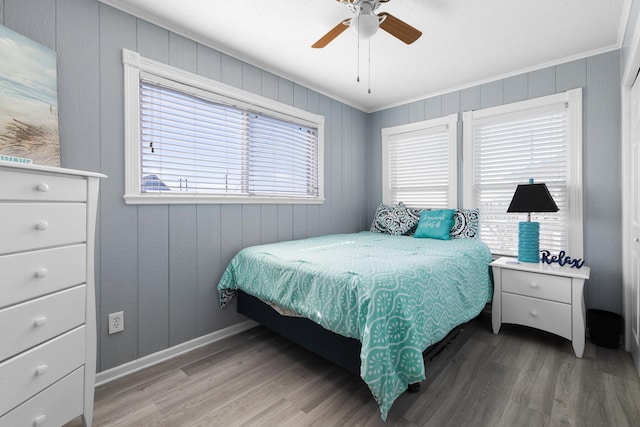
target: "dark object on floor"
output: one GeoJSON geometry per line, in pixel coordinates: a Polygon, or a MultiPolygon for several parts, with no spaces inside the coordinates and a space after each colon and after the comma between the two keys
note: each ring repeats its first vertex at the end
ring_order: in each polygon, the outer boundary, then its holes
{"type": "Polygon", "coordinates": [[[597,345],[608,348],[619,348],[620,344],[620,339],[622,320],[622,316],[612,312],[596,309],[588,309],[588,317],[590,340],[597,345]]]}

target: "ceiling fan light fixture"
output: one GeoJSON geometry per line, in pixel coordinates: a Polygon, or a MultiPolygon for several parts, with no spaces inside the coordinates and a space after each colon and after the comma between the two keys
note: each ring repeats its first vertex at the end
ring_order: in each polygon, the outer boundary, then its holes
{"type": "Polygon", "coordinates": [[[350,27],[361,40],[366,40],[371,38],[377,31],[379,27],[379,17],[371,12],[373,12],[370,4],[365,2],[361,7],[361,9],[354,18],[351,18],[350,27]]]}

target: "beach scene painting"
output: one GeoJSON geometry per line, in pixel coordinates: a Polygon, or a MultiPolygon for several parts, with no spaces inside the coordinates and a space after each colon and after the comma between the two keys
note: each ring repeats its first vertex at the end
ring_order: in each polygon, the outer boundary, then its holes
{"type": "Polygon", "coordinates": [[[60,158],[58,120],[57,83],[56,52],[21,35],[5,27],[0,25],[0,160],[6,160],[27,163],[29,158],[34,164],[60,166],[60,158]]]}

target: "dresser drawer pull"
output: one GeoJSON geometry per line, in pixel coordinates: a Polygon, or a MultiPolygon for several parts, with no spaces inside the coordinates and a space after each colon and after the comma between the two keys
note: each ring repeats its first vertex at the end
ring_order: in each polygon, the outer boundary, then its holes
{"type": "Polygon", "coordinates": [[[531,310],[530,313],[531,316],[535,318],[539,317],[538,316],[538,312],[535,310],[531,310]]]}
{"type": "Polygon", "coordinates": [[[37,190],[41,192],[46,192],[49,190],[49,186],[48,184],[43,182],[44,183],[40,183],[37,187],[37,190]]]}
{"type": "Polygon", "coordinates": [[[539,287],[539,285],[535,282],[531,282],[530,285],[530,287],[534,289],[538,289],[539,287]]]}
{"type": "Polygon", "coordinates": [[[41,267],[43,268],[38,268],[35,273],[35,276],[38,278],[43,278],[47,276],[48,272],[47,268],[41,267]]]}
{"type": "Polygon", "coordinates": [[[48,222],[43,220],[44,221],[39,221],[36,225],[36,229],[40,231],[44,231],[48,229],[49,225],[48,222]]]}
{"type": "Polygon", "coordinates": [[[48,321],[47,317],[43,316],[39,317],[38,317],[34,320],[34,324],[37,328],[38,327],[44,326],[47,322],[48,321]]]}
{"type": "Polygon", "coordinates": [[[46,365],[41,365],[37,367],[35,371],[37,377],[45,374],[46,373],[48,369],[48,365],[44,364],[46,365]]]}
{"type": "Polygon", "coordinates": [[[36,427],[44,425],[45,422],[47,417],[45,416],[47,415],[39,415],[34,419],[33,426],[36,427]]]}

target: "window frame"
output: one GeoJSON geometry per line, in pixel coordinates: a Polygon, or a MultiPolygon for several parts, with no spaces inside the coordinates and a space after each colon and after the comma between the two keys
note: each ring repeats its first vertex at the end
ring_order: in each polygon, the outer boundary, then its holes
{"type": "Polygon", "coordinates": [[[124,70],[125,156],[125,190],[123,198],[126,204],[188,204],[211,203],[260,204],[324,204],[324,130],[325,118],[321,115],[316,114],[239,89],[157,61],[142,57],[139,53],[122,48],[124,70]],[[317,128],[317,163],[318,194],[314,197],[229,195],[200,193],[176,193],[158,192],[142,193],[141,188],[141,152],[140,81],[143,76],[146,81],[155,77],[164,83],[175,82],[177,91],[189,87],[189,93],[214,101],[234,106],[305,126],[317,128]]]}
{"type": "MultiPolygon", "coordinates": [[[[539,111],[562,103],[567,109],[567,119],[568,167],[567,182],[568,212],[566,222],[568,237],[568,248],[564,248],[573,258],[583,258],[584,249],[583,206],[582,149],[582,88],[576,88],[565,92],[474,111],[467,111],[463,113],[463,207],[468,208],[474,208],[474,167],[473,140],[474,124],[485,119],[490,119],[500,116],[522,117],[528,112],[539,111]]],[[[504,254],[494,253],[494,255],[514,256],[514,254],[504,254]]],[[[514,232],[517,233],[517,227],[514,232]]]]}
{"type": "Polygon", "coordinates": [[[382,201],[386,204],[392,204],[391,199],[389,157],[390,156],[389,149],[390,141],[394,136],[412,132],[421,132],[419,131],[432,132],[435,128],[443,127],[447,129],[448,133],[448,176],[449,180],[448,189],[448,206],[408,206],[414,208],[450,208],[457,207],[458,189],[457,175],[458,176],[457,166],[458,114],[454,113],[447,116],[407,124],[384,128],[381,130],[382,140],[382,178],[383,188],[382,201]]]}

